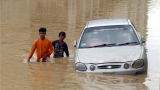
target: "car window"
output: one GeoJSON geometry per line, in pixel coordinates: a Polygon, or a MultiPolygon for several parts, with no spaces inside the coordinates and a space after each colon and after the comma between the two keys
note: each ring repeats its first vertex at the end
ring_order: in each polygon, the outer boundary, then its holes
{"type": "Polygon", "coordinates": [[[114,43],[119,44],[129,42],[138,42],[135,44],[139,44],[137,37],[133,29],[130,25],[117,25],[115,26],[105,26],[97,27],[87,28],[85,29],[81,39],[80,42],[79,48],[86,48],[92,46],[104,44],[110,44],[114,43]]]}

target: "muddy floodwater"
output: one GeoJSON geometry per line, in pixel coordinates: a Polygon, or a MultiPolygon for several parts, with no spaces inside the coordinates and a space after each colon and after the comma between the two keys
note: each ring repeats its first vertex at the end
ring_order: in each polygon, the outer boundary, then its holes
{"type": "Polygon", "coordinates": [[[160,0],[0,0],[0,90],[159,90],[160,84],[160,0]],[[148,62],[148,70],[147,74],[139,75],[117,75],[95,74],[88,74],[75,72],[72,65],[73,61],[75,48],[73,46],[73,42],[78,39],[84,26],[87,21],[92,20],[99,19],[103,19],[105,18],[127,18],[131,20],[135,26],[138,32],[144,37],[146,41],[145,45],[147,54],[148,62]],[[32,46],[35,40],[39,38],[39,33],[38,31],[40,27],[45,27],[47,31],[46,37],[50,39],[51,41],[59,39],[58,35],[60,31],[66,31],[66,37],[64,41],[67,43],[69,50],[69,57],[59,58],[53,58],[53,54],[51,55],[50,62],[36,63],[36,52],[33,56],[30,63],[27,63],[27,59],[32,46]]]}

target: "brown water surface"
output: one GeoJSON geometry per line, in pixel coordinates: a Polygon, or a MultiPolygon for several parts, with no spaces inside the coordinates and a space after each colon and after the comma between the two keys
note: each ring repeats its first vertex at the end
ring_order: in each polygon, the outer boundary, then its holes
{"type": "Polygon", "coordinates": [[[0,0],[0,65],[0,89],[3,90],[68,90],[159,90],[160,76],[160,34],[159,36],[160,30],[159,24],[160,18],[160,0],[0,0]],[[135,25],[139,33],[145,37],[146,41],[145,46],[146,46],[148,61],[148,73],[143,75],[118,75],[92,74],[79,73],[74,71],[72,66],[75,48],[73,46],[73,42],[78,39],[84,26],[87,21],[97,19],[103,19],[105,18],[129,18],[135,25]],[[54,59],[52,53],[50,60],[52,62],[40,63],[36,63],[36,54],[34,54],[31,60],[31,64],[26,62],[31,48],[35,39],[39,38],[38,31],[40,27],[47,27],[47,33],[46,37],[52,40],[52,41],[58,39],[58,33],[61,31],[65,31],[67,35],[65,41],[68,45],[70,57],[58,58],[54,59]]]}

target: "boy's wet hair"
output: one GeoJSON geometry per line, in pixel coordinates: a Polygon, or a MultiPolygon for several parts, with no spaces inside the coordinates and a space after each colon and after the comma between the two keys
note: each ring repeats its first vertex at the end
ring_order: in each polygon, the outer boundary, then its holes
{"type": "Polygon", "coordinates": [[[46,28],[41,28],[40,27],[39,32],[46,32],[47,31],[46,28]]]}
{"type": "Polygon", "coordinates": [[[66,37],[66,33],[62,31],[62,32],[59,33],[59,38],[61,34],[63,36],[66,37]]]}

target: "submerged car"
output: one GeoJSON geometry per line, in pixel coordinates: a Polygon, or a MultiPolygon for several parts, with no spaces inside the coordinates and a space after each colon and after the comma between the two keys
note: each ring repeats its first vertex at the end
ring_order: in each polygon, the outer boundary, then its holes
{"type": "Polygon", "coordinates": [[[142,74],[147,72],[148,64],[145,47],[144,46],[145,41],[143,36],[140,35],[136,30],[136,29],[132,23],[129,19],[100,19],[98,20],[94,20],[87,22],[84,28],[78,41],[74,41],[74,46],[76,47],[74,56],[73,67],[77,72],[94,73],[115,74],[142,74]]]}

